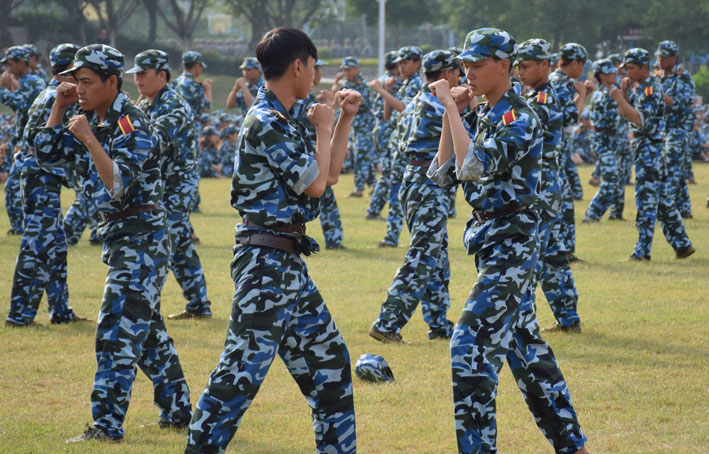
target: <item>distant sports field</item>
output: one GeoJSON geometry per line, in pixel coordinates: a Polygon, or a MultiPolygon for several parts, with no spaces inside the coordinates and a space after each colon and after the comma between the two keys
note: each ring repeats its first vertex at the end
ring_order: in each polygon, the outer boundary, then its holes
{"type": "MultiPolygon", "coordinates": [[[[685,222],[697,252],[687,260],[676,260],[658,225],[650,264],[621,261],[629,256],[636,238],[633,187],[626,187],[626,222],[579,224],[585,209],[596,189],[584,184],[584,200],[576,203],[577,255],[585,261],[572,266],[580,295],[579,310],[583,323],[583,334],[556,333],[545,336],[554,349],[568,384],[592,454],[709,453],[709,210],[705,207],[709,186],[709,165],[695,163],[696,185],[690,186],[695,219],[685,222]]],[[[380,249],[373,246],[385,235],[385,222],[363,220],[368,199],[344,199],[353,189],[352,175],[344,175],[335,189],[343,219],[346,251],[325,251],[319,221],[308,224],[308,232],[317,238],[324,251],[307,259],[308,267],[348,344],[353,365],[363,352],[383,355],[394,371],[396,383],[379,386],[354,380],[359,452],[366,454],[455,454],[448,341],[430,341],[419,311],[401,333],[412,345],[381,345],[366,335],[406,250],[408,238],[405,230],[398,249],[380,249]]],[[[0,327],[0,453],[181,453],[186,445],[186,433],[157,428],[159,413],[152,403],[152,383],[139,371],[121,444],[92,443],[68,446],[64,440],[80,434],[91,419],[89,399],[95,368],[93,322],[50,327],[44,300],[36,321],[48,328],[14,329],[0,327]]],[[[174,340],[191,390],[193,407],[220,355],[234,289],[229,270],[234,227],[240,218],[229,205],[230,180],[201,180],[202,213],[192,215],[214,315],[210,320],[167,322],[168,331],[174,340]]],[[[309,408],[282,363],[277,359],[227,452],[255,454],[298,454],[315,452],[309,408]]],[[[499,449],[501,454],[552,453],[552,448],[539,432],[507,368],[501,373],[498,399],[499,449]]],[[[99,247],[89,245],[86,231],[79,245],[69,248],[69,301],[78,315],[96,320],[106,273],[99,247]]],[[[448,317],[456,321],[476,275],[472,257],[465,256],[461,237],[469,209],[459,189],[457,203],[458,217],[449,221],[452,307],[448,317]]],[[[0,196],[0,312],[6,317],[19,238],[5,236],[9,227],[3,200],[0,196]]],[[[185,302],[173,277],[169,277],[162,295],[162,315],[182,311],[185,302]]],[[[551,326],[554,320],[542,294],[537,295],[540,325],[551,326]]],[[[64,191],[63,206],[66,210],[73,199],[73,191],[64,191]]],[[[580,167],[582,181],[587,183],[592,167],[580,167]]]]}

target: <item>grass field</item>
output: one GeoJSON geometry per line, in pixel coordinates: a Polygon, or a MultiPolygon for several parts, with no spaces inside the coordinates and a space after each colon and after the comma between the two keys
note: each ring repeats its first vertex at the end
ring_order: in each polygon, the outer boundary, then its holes
{"type": "MultiPolygon", "coordinates": [[[[586,261],[572,265],[579,292],[583,332],[579,335],[554,334],[545,336],[554,349],[569,385],[592,454],[709,453],[709,210],[704,199],[709,192],[709,165],[695,164],[698,185],[691,187],[695,218],[685,223],[698,252],[687,260],[677,260],[657,227],[651,263],[622,262],[630,253],[637,235],[632,221],[577,226],[577,254],[586,261]]],[[[324,251],[307,259],[308,266],[348,344],[353,365],[362,353],[383,354],[395,372],[395,384],[374,385],[354,380],[359,452],[389,454],[453,454],[455,450],[448,342],[427,340],[427,327],[418,312],[402,333],[411,346],[381,345],[366,335],[394,274],[403,259],[408,238],[404,231],[398,250],[372,247],[385,234],[385,223],[364,221],[367,199],[344,199],[352,188],[352,176],[347,174],[335,188],[344,222],[346,251],[324,251]]],[[[139,372],[125,424],[126,438],[122,444],[65,445],[65,440],[80,433],[91,418],[89,400],[95,367],[93,323],[50,327],[44,300],[37,320],[49,329],[0,329],[0,453],[180,453],[185,449],[185,433],[161,430],[156,426],[140,427],[158,420],[149,380],[139,372]]],[[[229,180],[202,180],[202,213],[191,217],[202,242],[197,248],[204,266],[214,317],[207,321],[168,322],[169,334],[174,338],[195,403],[220,355],[234,288],[229,273],[233,228],[240,218],[229,205],[229,180]]],[[[280,360],[276,361],[227,452],[257,454],[298,454],[315,452],[309,409],[280,360]]],[[[501,454],[552,453],[552,449],[536,427],[507,368],[501,373],[498,400],[499,450],[501,454]]],[[[69,250],[70,303],[78,314],[96,319],[107,268],[100,262],[100,249],[89,245],[86,232],[81,242],[69,250]]],[[[476,275],[472,258],[465,255],[461,239],[468,208],[458,192],[458,217],[449,222],[452,273],[450,318],[456,320],[476,275]]],[[[7,313],[13,270],[20,239],[4,235],[8,222],[0,199],[0,312],[7,313]]],[[[178,312],[186,304],[174,279],[170,276],[162,294],[162,314],[178,312]]],[[[554,320],[542,295],[538,296],[540,325],[549,326],[554,320]]],[[[585,184],[584,200],[575,205],[578,223],[596,189],[585,184]]],[[[636,216],[631,187],[626,189],[626,220],[636,216]]],[[[318,222],[310,224],[309,231],[323,244],[318,222]]],[[[582,181],[587,182],[591,167],[581,167],[582,181]]],[[[66,208],[74,195],[68,191],[62,196],[66,208]]]]}

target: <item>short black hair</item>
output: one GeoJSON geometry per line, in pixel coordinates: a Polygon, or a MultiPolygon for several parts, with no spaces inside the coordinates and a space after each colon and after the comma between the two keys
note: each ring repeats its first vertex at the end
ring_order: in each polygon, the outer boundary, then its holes
{"type": "Polygon", "coordinates": [[[288,27],[278,27],[267,32],[258,44],[256,48],[256,56],[261,66],[265,80],[274,80],[279,78],[285,73],[287,69],[296,59],[307,65],[308,57],[318,60],[317,48],[309,36],[301,30],[288,27]]]}
{"type": "Polygon", "coordinates": [[[188,63],[183,63],[185,70],[189,71],[196,65],[201,63],[198,62],[190,62],[188,63]]]}
{"type": "Polygon", "coordinates": [[[156,74],[159,74],[159,72],[165,72],[165,78],[167,83],[169,83],[171,80],[171,73],[170,71],[165,69],[160,69],[162,70],[156,71],[156,74]]]}
{"type": "Polygon", "coordinates": [[[425,77],[428,82],[433,82],[439,79],[442,72],[442,70],[440,71],[436,71],[424,72],[425,77]]]}
{"type": "MultiPolygon", "coordinates": [[[[102,81],[102,82],[106,82],[113,74],[108,74],[107,72],[99,71],[89,68],[92,71],[98,75],[102,81]]],[[[120,94],[122,87],[123,80],[121,76],[116,76],[118,80],[117,86],[117,90],[120,94]]]]}
{"type": "Polygon", "coordinates": [[[560,65],[561,67],[565,67],[575,61],[582,61],[580,60],[575,60],[571,59],[563,58],[560,61],[560,65]]]}

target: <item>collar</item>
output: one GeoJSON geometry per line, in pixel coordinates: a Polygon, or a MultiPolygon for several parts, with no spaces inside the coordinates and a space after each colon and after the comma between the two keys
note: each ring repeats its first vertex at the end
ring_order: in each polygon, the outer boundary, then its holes
{"type": "Polygon", "coordinates": [[[295,123],[293,112],[295,112],[294,107],[297,106],[299,101],[298,102],[297,98],[290,111],[286,110],[280,101],[273,92],[265,88],[261,88],[259,92],[258,97],[263,97],[268,105],[271,109],[276,111],[282,115],[289,123],[295,123]]]}
{"type": "Polygon", "coordinates": [[[115,126],[119,119],[122,115],[122,107],[125,101],[126,102],[130,103],[130,100],[121,92],[119,92],[107,112],[103,122],[98,125],[98,115],[94,114],[93,125],[99,128],[103,128],[105,127],[110,128],[115,126]]]}
{"type": "Polygon", "coordinates": [[[499,123],[504,115],[512,109],[512,104],[518,96],[513,89],[509,89],[503,96],[492,108],[487,102],[480,113],[481,120],[488,125],[495,126],[499,123]]]}

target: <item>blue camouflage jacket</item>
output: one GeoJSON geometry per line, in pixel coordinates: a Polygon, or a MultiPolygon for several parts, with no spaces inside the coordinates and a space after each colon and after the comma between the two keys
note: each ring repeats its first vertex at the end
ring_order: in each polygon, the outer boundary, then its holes
{"type": "MultiPolygon", "coordinates": [[[[253,85],[249,85],[249,81],[246,81],[246,84],[253,97],[255,98],[260,88],[265,85],[265,81],[263,77],[259,77],[258,81],[253,85]]],[[[247,106],[242,92],[240,90],[236,96],[236,103],[240,109],[242,115],[246,115],[247,112],[250,106],[247,106]]]]}
{"type": "Polygon", "coordinates": [[[443,115],[446,109],[430,90],[427,83],[407,106],[405,115],[408,119],[408,126],[401,139],[403,151],[413,160],[431,160],[436,156],[441,135],[443,115]]]}
{"type": "Polygon", "coordinates": [[[692,77],[681,65],[677,64],[668,72],[660,71],[659,82],[665,95],[671,96],[673,100],[672,106],[664,104],[664,111],[667,129],[682,129],[686,131],[690,131],[694,124],[694,117],[692,114],[692,106],[695,96],[695,84],[692,77]]]}
{"type": "MultiPolygon", "coordinates": [[[[211,108],[211,104],[205,96],[202,84],[195,80],[194,76],[190,73],[184,71],[175,81],[175,89],[187,102],[191,108],[196,122],[199,123],[200,115],[211,108]]],[[[198,123],[197,127],[202,127],[198,123]]]]}
{"type": "Polygon", "coordinates": [[[542,147],[542,165],[544,169],[558,169],[559,163],[559,150],[562,134],[562,130],[563,118],[559,102],[555,91],[549,82],[547,82],[537,87],[528,89],[524,97],[528,104],[538,116],[542,133],[543,144],[542,147]]]}
{"type": "Polygon", "coordinates": [[[620,117],[617,104],[614,100],[610,98],[610,92],[605,86],[599,85],[592,95],[591,99],[590,114],[590,121],[592,126],[597,129],[604,130],[611,130],[616,134],[619,127],[620,121],[620,117]]]}
{"type": "Polygon", "coordinates": [[[640,83],[633,89],[628,89],[628,98],[631,105],[639,112],[642,122],[642,126],[638,127],[635,123],[628,121],[628,124],[633,132],[634,136],[634,140],[641,137],[655,141],[662,141],[665,128],[665,122],[663,114],[665,105],[661,86],[654,76],[649,76],[647,79],[640,83]]]}
{"type": "Polygon", "coordinates": [[[574,101],[576,94],[574,84],[574,80],[564,73],[560,68],[551,73],[549,77],[550,83],[556,92],[557,97],[562,114],[563,126],[565,130],[570,132],[567,127],[576,125],[579,120],[579,113],[574,101]]]}
{"type": "MultiPolygon", "coordinates": [[[[0,102],[15,112],[13,131],[11,138],[10,145],[13,148],[21,146],[25,126],[28,120],[29,110],[36,97],[42,92],[46,85],[45,81],[35,74],[31,73],[27,73],[18,80],[19,86],[14,92],[0,86],[0,102]]],[[[7,154],[11,156],[12,152],[7,154]]]]}

